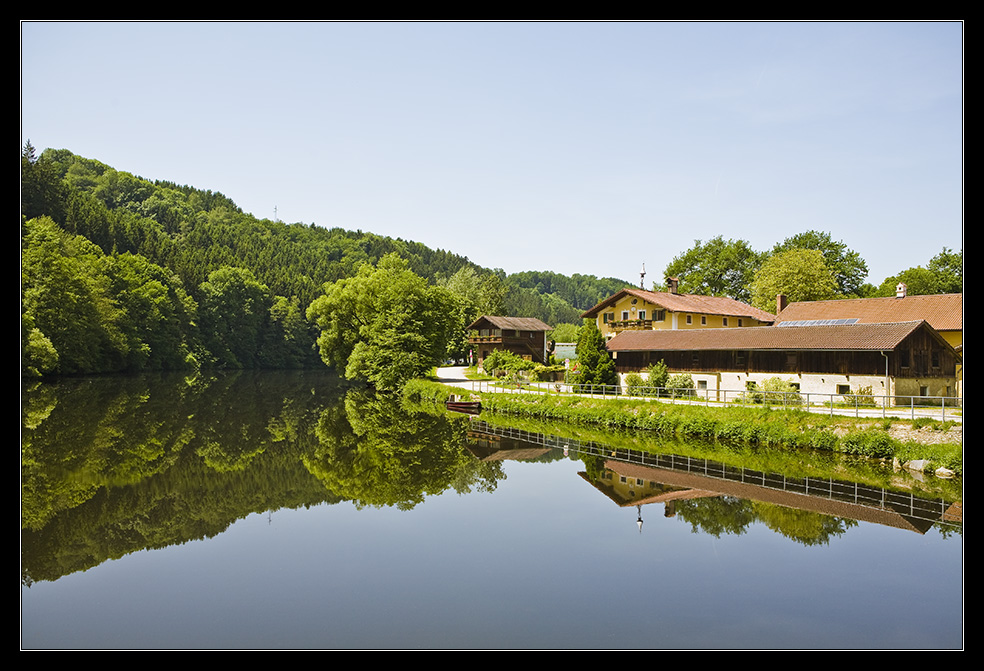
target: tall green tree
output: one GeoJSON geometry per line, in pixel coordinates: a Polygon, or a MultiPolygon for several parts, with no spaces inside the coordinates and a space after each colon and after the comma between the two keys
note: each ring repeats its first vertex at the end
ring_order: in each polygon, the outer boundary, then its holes
{"type": "Polygon", "coordinates": [[[577,359],[576,384],[618,385],[619,381],[615,363],[605,346],[606,342],[593,320],[586,320],[580,330],[576,348],[577,359]]]}
{"type": "Polygon", "coordinates": [[[774,246],[771,254],[775,255],[795,249],[820,251],[824,262],[833,274],[835,281],[835,294],[841,297],[865,297],[864,282],[868,273],[867,264],[858,253],[847,248],[846,244],[840,241],[834,241],[829,233],[811,230],[793,236],[774,246]]]}
{"type": "Polygon", "coordinates": [[[941,253],[932,258],[926,267],[918,266],[906,269],[895,275],[887,277],[878,288],[874,295],[881,297],[895,296],[897,284],[905,283],[908,295],[919,295],[963,293],[963,273],[962,252],[955,252],[944,247],[941,253]]]}
{"type": "Polygon", "coordinates": [[[21,204],[22,216],[24,220],[47,215],[60,222],[62,218],[65,192],[56,166],[50,157],[44,155],[38,156],[31,142],[27,140],[22,150],[21,163],[21,204]]]}
{"type": "Polygon", "coordinates": [[[447,287],[433,286],[409,269],[408,263],[395,254],[388,254],[375,266],[364,264],[354,276],[325,286],[325,294],[313,301],[306,315],[319,328],[318,346],[324,363],[345,373],[346,378],[363,380],[381,390],[396,390],[410,380],[425,374],[446,356],[449,343],[464,326],[455,296],[447,287]]]}
{"type": "Polygon", "coordinates": [[[273,298],[267,286],[259,282],[250,270],[234,267],[224,267],[210,273],[207,281],[200,286],[200,317],[202,333],[209,351],[215,356],[220,367],[237,368],[253,368],[259,364],[259,356],[264,340],[264,331],[268,323],[273,298]]]}
{"type": "Polygon", "coordinates": [[[935,276],[935,293],[963,293],[963,258],[962,251],[954,251],[944,247],[941,253],[932,258],[927,267],[935,276]]]}
{"type": "Polygon", "coordinates": [[[837,281],[834,273],[826,264],[822,253],[818,250],[793,248],[786,251],[775,253],[766,260],[755,276],[752,286],[752,305],[771,313],[775,311],[777,294],[783,294],[790,302],[823,300],[837,297],[837,281]]]}
{"type": "Polygon", "coordinates": [[[673,259],[664,272],[667,277],[678,277],[680,292],[711,296],[724,296],[745,302],[751,299],[750,285],[765,255],[752,249],[748,242],[741,240],[726,240],[720,235],[704,243],[697,239],[693,247],[673,259]]]}
{"type": "Polygon", "coordinates": [[[21,268],[22,318],[31,324],[29,334],[36,330],[34,345],[44,345],[44,337],[57,355],[57,372],[68,374],[121,371],[127,354],[127,343],[120,326],[123,314],[113,297],[108,278],[103,271],[103,255],[100,249],[83,237],[66,234],[49,216],[25,221],[25,233],[22,243],[21,268]]]}

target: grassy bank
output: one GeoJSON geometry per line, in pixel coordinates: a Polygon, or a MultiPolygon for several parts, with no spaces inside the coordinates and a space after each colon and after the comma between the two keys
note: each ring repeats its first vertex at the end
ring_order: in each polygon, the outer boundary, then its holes
{"type": "MultiPolygon", "coordinates": [[[[483,411],[575,424],[601,426],[618,430],[641,430],[679,439],[715,441],[724,444],[829,450],[880,459],[898,459],[903,462],[920,459],[927,461],[926,470],[943,467],[962,475],[962,452],[960,443],[940,443],[929,445],[914,441],[901,441],[889,435],[893,423],[912,423],[909,419],[870,421],[821,415],[795,410],[773,410],[767,407],[752,408],[746,407],[715,408],[679,405],[630,399],[601,399],[572,396],[494,393],[480,395],[483,411]]],[[[407,385],[403,393],[416,401],[428,400],[442,404],[451,393],[475,399],[479,396],[432,381],[416,380],[407,385]]]]}

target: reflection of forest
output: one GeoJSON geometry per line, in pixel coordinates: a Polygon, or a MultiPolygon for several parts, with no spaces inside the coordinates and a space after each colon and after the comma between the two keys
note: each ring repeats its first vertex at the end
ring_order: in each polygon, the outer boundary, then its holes
{"type": "Polygon", "coordinates": [[[358,505],[412,507],[429,495],[446,491],[493,490],[502,476],[501,465],[478,462],[464,449],[466,420],[404,407],[397,398],[349,388],[328,373],[295,371],[232,373],[189,378],[179,375],[77,379],[25,386],[22,391],[22,578],[25,583],[53,579],[141,549],[162,547],[217,535],[233,522],[252,513],[350,500],[358,505]]]}
{"type": "Polygon", "coordinates": [[[962,520],[962,502],[916,497],[910,492],[892,490],[820,476],[795,477],[725,465],[708,459],[628,449],[484,423],[473,424],[469,444],[506,445],[510,450],[500,449],[499,455],[563,445],[587,464],[581,476],[620,507],[639,507],[651,504],[664,504],[664,517],[679,516],[695,529],[714,535],[743,533],[752,522],[759,521],[775,531],[805,545],[825,544],[861,521],[924,533],[935,526],[944,534],[959,531],[962,520]]]}

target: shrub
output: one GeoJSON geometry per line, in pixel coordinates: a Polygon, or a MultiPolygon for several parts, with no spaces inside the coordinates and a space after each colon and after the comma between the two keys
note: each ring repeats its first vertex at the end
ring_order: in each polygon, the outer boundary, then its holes
{"type": "Polygon", "coordinates": [[[762,386],[763,393],[759,395],[759,401],[768,404],[797,405],[802,403],[802,399],[793,384],[778,377],[772,377],[763,381],[762,386]]]}
{"type": "Polygon", "coordinates": [[[850,433],[841,440],[841,451],[848,453],[876,458],[886,458],[894,456],[899,444],[886,433],[881,431],[855,431],[850,433]]]}
{"type": "Polygon", "coordinates": [[[625,385],[629,396],[641,396],[645,394],[646,382],[639,373],[629,373],[625,378],[625,385]]]}
{"type": "Polygon", "coordinates": [[[691,375],[685,373],[681,373],[670,377],[667,381],[666,386],[671,390],[671,394],[676,397],[694,396],[696,387],[691,375]]]}
{"type": "Polygon", "coordinates": [[[659,362],[649,365],[647,369],[647,375],[646,382],[649,387],[658,388],[666,387],[669,377],[667,366],[661,359],[659,362]]]}

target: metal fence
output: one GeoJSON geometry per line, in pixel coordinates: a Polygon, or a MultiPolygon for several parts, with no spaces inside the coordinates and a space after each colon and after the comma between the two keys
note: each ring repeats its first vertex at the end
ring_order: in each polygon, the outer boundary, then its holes
{"type": "Polygon", "coordinates": [[[835,480],[830,477],[811,476],[795,477],[725,464],[704,458],[619,447],[573,438],[541,434],[516,428],[495,426],[479,420],[471,423],[471,430],[514,439],[574,453],[581,452],[611,460],[673,471],[690,473],[704,477],[752,485],[768,489],[803,495],[816,499],[825,499],[892,513],[953,528],[962,524],[962,504],[941,498],[923,498],[910,491],[897,491],[845,480],[835,480]]]}
{"type": "Polygon", "coordinates": [[[962,397],[917,396],[829,393],[790,391],[767,391],[759,388],[734,390],[705,388],[627,387],[616,385],[570,384],[558,382],[530,382],[522,380],[501,380],[472,381],[472,391],[488,393],[501,392],[536,394],[561,394],[715,406],[742,406],[793,409],[859,417],[894,417],[962,422],[962,397]]]}

